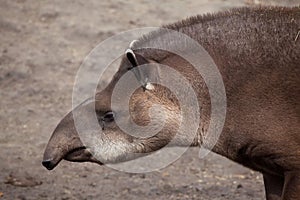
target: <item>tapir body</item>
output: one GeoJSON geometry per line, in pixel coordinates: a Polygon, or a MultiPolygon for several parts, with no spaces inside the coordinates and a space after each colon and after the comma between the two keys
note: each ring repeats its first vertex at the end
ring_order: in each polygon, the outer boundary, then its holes
{"type": "MultiPolygon", "coordinates": [[[[263,174],[267,200],[284,199],[300,199],[300,80],[299,76],[300,68],[300,7],[289,8],[277,7],[263,7],[261,8],[241,8],[212,15],[198,16],[173,24],[164,27],[187,35],[199,43],[208,53],[215,63],[222,77],[226,93],[226,117],[222,133],[213,147],[212,151],[263,174]]],[[[201,109],[198,132],[192,143],[185,143],[185,138],[189,137],[190,132],[183,132],[174,144],[178,146],[200,146],[209,147],[211,142],[206,134],[209,124],[211,103],[208,89],[202,76],[183,58],[175,54],[153,49],[137,49],[140,44],[159,42],[160,31],[156,31],[140,38],[133,46],[131,51],[124,56],[119,69],[108,86],[95,96],[95,100],[78,106],[75,110],[81,110],[85,113],[95,112],[103,127],[102,133],[98,135],[102,142],[99,151],[103,153],[101,161],[94,157],[84,145],[77,134],[72,113],[67,114],[54,131],[45,151],[43,165],[49,169],[53,169],[62,159],[73,161],[87,161],[99,163],[110,163],[121,162],[135,158],[129,155],[133,153],[150,153],[162,148],[171,141],[180,122],[180,107],[178,101],[167,88],[157,85],[153,88],[141,87],[135,91],[131,98],[129,106],[130,114],[128,124],[135,123],[142,126],[149,124],[149,108],[154,104],[165,105],[168,118],[162,129],[154,136],[147,138],[138,138],[126,133],[118,127],[114,120],[114,116],[118,116],[118,111],[111,108],[111,98],[113,89],[122,76],[135,65],[140,65],[150,63],[157,63],[169,66],[181,73],[189,81],[196,93],[201,109]]],[[[158,120],[162,117],[158,111],[153,120],[158,120]]]]}

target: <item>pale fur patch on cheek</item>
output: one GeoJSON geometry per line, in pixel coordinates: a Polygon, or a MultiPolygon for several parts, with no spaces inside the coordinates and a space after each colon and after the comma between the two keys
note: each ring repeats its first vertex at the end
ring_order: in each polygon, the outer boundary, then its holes
{"type": "Polygon", "coordinates": [[[132,154],[137,153],[141,151],[135,143],[131,143],[126,141],[118,140],[109,138],[109,137],[104,136],[99,140],[98,141],[97,146],[95,149],[95,155],[98,160],[99,158],[101,162],[106,163],[114,163],[128,160],[130,156],[128,155],[132,154]]]}

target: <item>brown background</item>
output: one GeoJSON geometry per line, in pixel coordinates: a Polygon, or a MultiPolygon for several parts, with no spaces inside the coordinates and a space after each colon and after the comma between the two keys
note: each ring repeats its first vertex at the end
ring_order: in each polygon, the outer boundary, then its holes
{"type": "MultiPolygon", "coordinates": [[[[63,162],[53,171],[48,171],[41,166],[42,155],[46,144],[53,130],[58,122],[71,107],[72,87],[76,72],[85,56],[101,41],[121,31],[148,26],[157,26],[178,20],[192,15],[221,10],[244,5],[253,6],[262,2],[257,0],[205,0],[131,1],[120,0],[116,1],[84,0],[75,1],[67,0],[0,0],[0,123],[0,199],[134,199],[237,199],[242,200],[257,199],[263,199],[264,193],[262,179],[260,174],[247,169],[212,153],[201,161],[198,157],[198,149],[190,149],[176,162],[164,169],[155,172],[144,174],[129,174],[88,163],[83,164],[63,162]]],[[[289,1],[263,1],[265,5],[291,5],[300,4],[299,0],[289,1]]]]}

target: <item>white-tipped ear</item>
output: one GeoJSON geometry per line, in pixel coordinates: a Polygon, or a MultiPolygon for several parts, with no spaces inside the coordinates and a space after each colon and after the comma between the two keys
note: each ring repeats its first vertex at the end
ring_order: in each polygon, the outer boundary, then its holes
{"type": "Polygon", "coordinates": [[[132,65],[132,67],[134,67],[138,66],[137,58],[136,58],[135,54],[131,49],[127,49],[125,52],[127,58],[132,65]]]}
{"type": "MultiPolygon", "coordinates": [[[[138,54],[136,55],[133,51],[133,50],[129,48],[125,52],[125,54],[128,60],[131,64],[131,67],[128,69],[130,70],[134,73],[137,79],[141,84],[141,85],[144,89],[145,90],[153,90],[154,88],[154,86],[150,83],[148,81],[147,75],[143,74],[138,67],[138,65],[148,64],[148,61],[140,55],[138,54]],[[138,60],[137,58],[138,56],[138,60]]],[[[135,42],[134,40],[132,43],[135,42]]]]}

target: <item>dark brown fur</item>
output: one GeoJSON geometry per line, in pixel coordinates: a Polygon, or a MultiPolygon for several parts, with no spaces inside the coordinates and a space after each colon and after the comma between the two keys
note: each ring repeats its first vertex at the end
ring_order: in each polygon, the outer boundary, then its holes
{"type": "MultiPolygon", "coordinates": [[[[225,86],[227,99],[227,114],[223,131],[213,151],[245,166],[263,173],[267,196],[267,200],[286,199],[300,199],[300,77],[300,39],[296,37],[300,29],[300,8],[265,7],[261,8],[241,8],[213,15],[199,16],[190,18],[181,22],[165,26],[166,28],[178,31],[186,34],[197,41],[204,47],[213,59],[222,75],[225,86]]],[[[176,98],[165,88],[156,86],[154,91],[137,90],[131,99],[130,106],[133,120],[139,124],[144,125],[149,122],[148,109],[153,103],[165,105],[172,116],[167,123],[165,128],[155,136],[147,139],[138,139],[123,132],[115,125],[111,125],[105,133],[110,140],[118,140],[136,145],[135,149],[130,149],[119,157],[109,161],[116,162],[131,159],[130,153],[137,152],[150,152],[162,148],[172,139],[174,130],[178,127],[179,107],[176,98]]],[[[207,88],[202,78],[189,63],[176,55],[166,52],[142,49],[134,52],[139,56],[143,57],[144,62],[156,62],[170,66],[179,71],[190,81],[197,94],[198,100],[201,105],[201,117],[198,135],[194,141],[193,146],[202,145],[209,146],[211,141],[204,140],[210,117],[210,101],[207,88]]],[[[64,158],[73,161],[86,161],[99,162],[83,148],[75,155],[71,150],[82,147],[80,140],[76,140],[73,147],[69,146],[73,144],[69,139],[64,138],[63,134],[72,135],[78,139],[72,123],[72,117],[69,113],[55,131],[46,149],[44,158],[51,163],[50,169],[56,166],[60,159],[64,158]]],[[[125,57],[119,70],[108,87],[96,96],[96,110],[100,113],[110,110],[110,96],[115,85],[131,64],[125,57]]],[[[149,33],[134,44],[133,49],[144,43],[164,42],[159,40],[161,32],[149,33]]],[[[185,133],[175,145],[186,146],[185,139],[189,133],[185,133]]],[[[89,104],[76,109],[90,110],[89,104]]]]}

